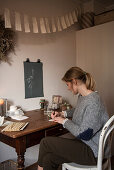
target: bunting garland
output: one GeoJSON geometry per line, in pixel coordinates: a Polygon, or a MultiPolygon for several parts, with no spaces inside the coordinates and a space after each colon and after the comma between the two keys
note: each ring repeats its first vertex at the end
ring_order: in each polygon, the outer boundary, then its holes
{"type": "MultiPolygon", "coordinates": [[[[19,12],[15,12],[14,14],[15,22],[15,30],[18,31],[22,31],[22,24],[24,21],[24,31],[27,33],[31,32],[36,33],[43,33],[41,34],[49,33],[53,32],[53,33],[58,31],[58,32],[63,30],[66,29],[71,26],[76,22],[78,22],[78,13],[77,9],[68,13],[63,16],[51,17],[51,19],[50,19],[46,17],[36,18],[38,17],[31,17],[31,19],[28,15],[24,14],[22,17],[19,12]],[[22,18],[23,22],[21,20],[22,18]],[[29,25],[31,24],[32,26],[29,25]]],[[[11,21],[10,13],[9,9],[5,8],[4,13],[5,24],[5,28],[12,28],[13,23],[12,25],[11,21]]]]}

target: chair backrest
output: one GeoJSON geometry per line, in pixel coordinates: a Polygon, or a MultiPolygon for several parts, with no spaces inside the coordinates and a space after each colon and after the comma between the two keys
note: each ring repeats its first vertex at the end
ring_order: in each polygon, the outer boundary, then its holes
{"type": "Polygon", "coordinates": [[[114,114],[106,123],[104,126],[100,135],[99,144],[98,159],[97,163],[97,167],[98,169],[102,169],[102,163],[104,152],[105,144],[107,139],[110,134],[111,136],[111,133],[114,128],[114,114]]]}

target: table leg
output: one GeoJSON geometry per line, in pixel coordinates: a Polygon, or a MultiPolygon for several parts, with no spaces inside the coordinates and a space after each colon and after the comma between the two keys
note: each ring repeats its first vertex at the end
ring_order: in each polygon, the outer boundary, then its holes
{"type": "Polygon", "coordinates": [[[26,137],[21,137],[17,139],[16,140],[16,148],[17,156],[18,170],[24,170],[24,162],[25,158],[24,160],[24,155],[26,151],[26,137]]]}
{"type": "Polygon", "coordinates": [[[20,155],[17,153],[18,159],[17,157],[18,169],[20,170],[24,170],[24,159],[25,161],[24,157],[24,153],[20,155]]]}

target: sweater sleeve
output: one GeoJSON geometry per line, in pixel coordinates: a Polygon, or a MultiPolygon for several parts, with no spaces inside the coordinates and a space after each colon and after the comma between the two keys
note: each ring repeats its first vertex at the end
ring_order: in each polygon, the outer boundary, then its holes
{"type": "MultiPolygon", "coordinates": [[[[76,137],[83,140],[90,140],[93,135],[98,131],[100,130],[102,126],[101,122],[101,118],[102,116],[99,111],[100,109],[98,104],[94,103],[94,104],[89,105],[85,108],[82,120],[80,124],[77,122],[73,120],[68,120],[64,123],[64,127],[69,131],[76,137]]],[[[75,112],[74,113],[75,115],[75,112]]]]}

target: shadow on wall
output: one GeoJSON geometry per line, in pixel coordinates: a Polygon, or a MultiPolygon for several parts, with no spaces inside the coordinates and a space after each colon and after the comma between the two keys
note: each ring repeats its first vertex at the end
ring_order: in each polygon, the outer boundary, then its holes
{"type": "Polygon", "coordinates": [[[43,45],[48,43],[52,43],[56,42],[57,39],[61,39],[63,37],[67,36],[67,34],[75,32],[77,30],[79,30],[79,25],[80,24],[76,23],[75,24],[68,28],[60,32],[50,33],[43,34],[41,33],[37,33],[29,32],[31,33],[26,33],[22,31],[23,32],[16,32],[18,37],[22,37],[19,41],[21,42],[18,42],[24,44],[37,45],[35,44],[39,45],[43,45]],[[31,39],[30,40],[30,41],[27,40],[31,39]]]}

